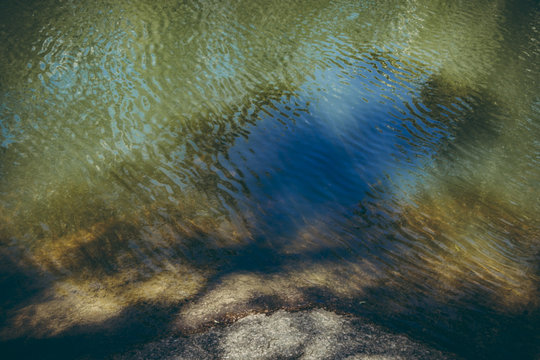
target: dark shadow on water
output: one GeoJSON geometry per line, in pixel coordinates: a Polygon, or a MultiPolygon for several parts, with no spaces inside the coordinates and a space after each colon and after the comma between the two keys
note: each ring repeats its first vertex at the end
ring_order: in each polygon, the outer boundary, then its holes
{"type": "MultiPolygon", "coordinates": [[[[470,359],[504,359],[513,358],[532,359],[540,355],[540,342],[536,341],[540,322],[540,311],[536,309],[522,313],[500,312],[490,307],[489,293],[480,292],[462,297],[457,303],[418,292],[414,285],[415,278],[410,285],[385,281],[376,286],[364,287],[362,299],[343,299],[328,291],[315,287],[302,289],[302,301],[293,306],[286,304],[277,296],[270,295],[254,296],[245,308],[252,312],[271,312],[283,307],[293,310],[321,307],[343,313],[351,313],[388,328],[391,332],[403,333],[443,350],[450,351],[470,359]],[[462,304],[479,304],[471,308],[464,308],[462,304]]],[[[314,264],[328,263],[330,267],[334,261],[357,261],[357,254],[348,254],[337,248],[328,247],[290,255],[284,254],[279,249],[267,247],[262,239],[246,245],[232,247],[221,251],[220,261],[223,265],[209,280],[203,292],[174,306],[140,302],[127,307],[118,315],[96,324],[70,327],[57,336],[41,339],[28,337],[5,341],[0,344],[0,350],[5,359],[22,359],[41,358],[45,359],[102,358],[131,349],[135,346],[169,335],[173,319],[182,308],[190,302],[195,301],[220,283],[220,279],[234,273],[252,273],[268,276],[280,273],[284,268],[293,267],[301,260],[309,266],[309,259],[314,264]]],[[[18,289],[19,293],[2,293],[2,305],[9,308],[32,295],[39,300],[39,293],[46,294],[46,282],[34,284],[40,276],[36,270],[18,267],[15,260],[20,254],[13,253],[2,258],[7,270],[3,272],[2,289],[18,289]]],[[[201,249],[194,250],[192,259],[208,257],[208,251],[199,240],[206,235],[201,233],[195,236],[195,241],[201,249]]],[[[374,248],[365,255],[377,255],[382,263],[395,260],[381,258],[385,255],[374,248]]],[[[380,216],[372,226],[389,228],[396,225],[384,224],[380,216]]],[[[223,321],[232,321],[245,314],[227,314],[223,321]]],[[[393,252],[389,247],[390,239],[385,245],[387,251],[393,252]]],[[[84,249],[92,248],[92,244],[84,244],[84,249]]],[[[108,262],[106,268],[111,270],[113,264],[108,262]]],[[[361,233],[370,232],[367,228],[362,228],[361,233]]],[[[115,256],[111,255],[108,261],[114,261],[115,256]]],[[[98,237],[96,244],[104,241],[98,237]]]]}
{"type": "Polygon", "coordinates": [[[150,304],[141,304],[124,309],[121,314],[113,317],[104,322],[93,325],[77,326],[68,329],[61,335],[48,338],[19,338],[1,342],[0,349],[3,359],[102,359],[113,354],[129,350],[139,344],[151,341],[167,334],[168,324],[178,308],[162,307],[154,303],[150,304]]]}

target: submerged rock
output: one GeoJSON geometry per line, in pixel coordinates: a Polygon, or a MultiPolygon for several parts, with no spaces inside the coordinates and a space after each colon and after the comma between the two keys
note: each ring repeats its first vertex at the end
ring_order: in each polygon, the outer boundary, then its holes
{"type": "Polygon", "coordinates": [[[412,340],[405,336],[391,333],[375,325],[366,322],[359,318],[341,315],[320,309],[292,313],[281,310],[271,315],[259,314],[248,316],[226,327],[215,327],[205,332],[185,337],[169,337],[113,357],[117,359],[290,359],[447,359],[455,357],[412,340]]]}

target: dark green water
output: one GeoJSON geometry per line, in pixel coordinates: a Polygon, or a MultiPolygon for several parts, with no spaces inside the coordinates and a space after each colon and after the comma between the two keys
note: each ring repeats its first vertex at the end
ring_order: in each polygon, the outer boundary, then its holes
{"type": "Polygon", "coordinates": [[[321,307],[363,316],[395,331],[466,358],[538,358],[540,354],[540,152],[539,45],[540,8],[536,1],[164,1],[1,1],[0,9],[0,336],[3,353],[13,357],[101,357],[162,336],[192,332],[257,311],[321,307]]]}

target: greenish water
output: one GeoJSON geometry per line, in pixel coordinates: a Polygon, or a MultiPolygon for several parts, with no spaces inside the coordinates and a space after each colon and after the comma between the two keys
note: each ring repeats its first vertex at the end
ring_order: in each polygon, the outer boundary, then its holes
{"type": "Polygon", "coordinates": [[[466,358],[537,358],[540,354],[540,162],[539,41],[540,9],[536,1],[164,1],[45,1],[4,1],[0,6],[0,333],[3,350],[14,357],[50,354],[50,358],[106,355],[161,336],[198,331],[217,322],[231,321],[245,314],[287,308],[323,307],[363,316],[393,330],[466,358]]]}

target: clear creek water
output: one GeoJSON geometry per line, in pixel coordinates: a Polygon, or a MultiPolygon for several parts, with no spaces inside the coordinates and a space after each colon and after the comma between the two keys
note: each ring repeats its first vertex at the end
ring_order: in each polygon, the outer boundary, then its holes
{"type": "Polygon", "coordinates": [[[536,1],[433,1],[429,0],[336,1],[180,1],[176,0],[4,1],[0,6],[0,338],[5,354],[49,353],[51,357],[104,356],[161,336],[193,332],[255,312],[320,307],[362,316],[395,331],[465,358],[537,358],[540,354],[540,104],[538,86],[540,70],[540,8],[536,1]]]}

